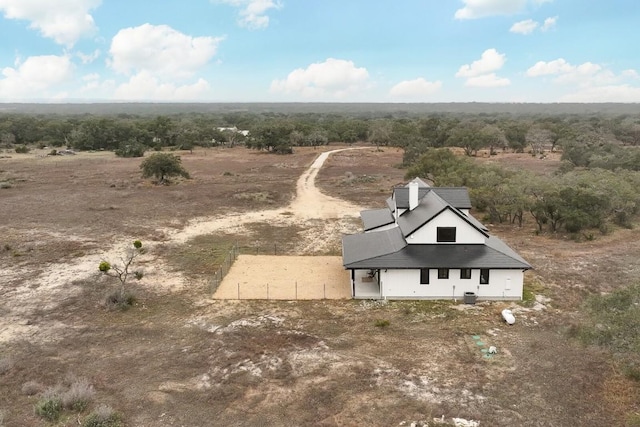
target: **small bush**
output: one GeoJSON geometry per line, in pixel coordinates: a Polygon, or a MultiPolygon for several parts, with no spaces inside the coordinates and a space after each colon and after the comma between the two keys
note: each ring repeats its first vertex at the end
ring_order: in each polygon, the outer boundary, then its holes
{"type": "Polygon", "coordinates": [[[1,183],[0,181],[0,189],[7,189],[12,188],[12,187],[11,183],[6,181],[2,181],[1,183]]]}
{"type": "Polygon", "coordinates": [[[95,395],[95,391],[92,385],[84,377],[76,380],[70,385],[69,389],[64,392],[61,397],[62,403],[64,408],[71,409],[77,411],[84,411],[95,395]]]}
{"type": "Polygon", "coordinates": [[[106,261],[102,261],[99,265],[99,271],[106,273],[107,272],[111,269],[111,267],[110,263],[106,261]]]}
{"type": "Polygon", "coordinates": [[[12,359],[10,357],[6,356],[4,357],[0,357],[0,375],[1,375],[7,372],[12,368],[14,364],[12,359]]]}
{"type": "Polygon", "coordinates": [[[32,396],[37,394],[41,392],[43,388],[43,386],[39,383],[35,381],[27,381],[22,385],[21,389],[22,393],[28,396],[32,396]]]}
{"type": "Polygon", "coordinates": [[[48,154],[50,156],[54,156],[58,155],[57,151],[56,149],[52,149],[48,154]]]}
{"type": "Polygon", "coordinates": [[[62,401],[58,394],[52,393],[45,393],[45,395],[36,403],[35,408],[35,414],[44,419],[51,422],[55,422],[60,418],[63,408],[62,401]]]}
{"type": "Polygon", "coordinates": [[[82,425],[84,427],[118,427],[122,426],[121,418],[119,414],[115,412],[112,408],[106,405],[101,404],[88,416],[82,425]]]}
{"type": "Polygon", "coordinates": [[[133,157],[143,157],[145,152],[146,148],[145,146],[139,143],[129,143],[121,145],[116,151],[115,149],[115,154],[120,157],[132,158],[133,157]]]}
{"type": "Polygon", "coordinates": [[[385,328],[389,326],[390,325],[390,321],[386,319],[377,319],[374,324],[375,324],[376,327],[381,328],[385,328]]]}
{"type": "Polygon", "coordinates": [[[108,295],[106,299],[105,303],[108,308],[115,309],[120,309],[125,310],[134,305],[136,300],[134,295],[127,292],[123,292],[117,291],[108,295]]]}
{"type": "Polygon", "coordinates": [[[29,147],[25,146],[26,145],[23,145],[15,147],[15,152],[18,153],[24,154],[29,152],[30,151],[29,147]]]}

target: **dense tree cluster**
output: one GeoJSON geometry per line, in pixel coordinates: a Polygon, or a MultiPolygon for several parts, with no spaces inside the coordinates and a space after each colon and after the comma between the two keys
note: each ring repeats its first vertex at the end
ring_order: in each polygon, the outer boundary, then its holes
{"type": "Polygon", "coordinates": [[[464,185],[470,187],[476,206],[484,210],[490,221],[523,223],[526,216],[534,219],[539,230],[578,232],[590,228],[606,230],[608,224],[614,223],[627,226],[637,213],[639,180],[635,173],[640,167],[640,117],[628,114],[531,114],[439,112],[424,114],[397,109],[341,112],[307,112],[301,105],[299,111],[229,111],[182,113],[167,115],[137,115],[128,113],[96,115],[48,115],[0,114],[0,148],[26,150],[33,145],[58,147],[63,146],[79,150],[111,150],[123,157],[142,156],[146,150],[166,148],[192,150],[194,146],[232,146],[243,144],[248,148],[282,154],[292,153],[293,147],[326,145],[331,142],[353,143],[364,141],[379,147],[392,146],[404,149],[403,166],[410,168],[410,175],[428,176],[438,185],[464,185]],[[564,164],[559,174],[548,177],[538,177],[494,167],[479,167],[468,159],[481,152],[492,154],[502,151],[527,152],[540,158],[550,151],[561,150],[564,164]],[[460,147],[466,157],[455,156],[443,147],[460,147]]]}
{"type": "Polygon", "coordinates": [[[496,166],[480,165],[465,157],[457,156],[447,149],[429,149],[408,169],[407,178],[421,176],[430,179],[436,186],[468,186],[475,208],[486,214],[486,220],[496,223],[512,222],[521,226],[528,214],[535,221],[538,231],[578,233],[585,230],[596,229],[606,232],[611,224],[627,227],[631,225],[631,221],[640,211],[640,173],[628,170],[576,169],[550,176],[537,176],[525,171],[512,171],[496,166]]]}

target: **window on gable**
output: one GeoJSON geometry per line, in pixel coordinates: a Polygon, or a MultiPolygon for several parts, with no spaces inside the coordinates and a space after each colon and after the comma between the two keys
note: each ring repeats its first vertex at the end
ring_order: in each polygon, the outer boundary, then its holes
{"type": "Polygon", "coordinates": [[[481,269],[480,272],[480,284],[489,284],[489,269],[481,269]]]}
{"type": "Polygon", "coordinates": [[[471,269],[469,268],[464,268],[460,270],[460,279],[471,279],[471,269]]]}
{"type": "Polygon", "coordinates": [[[455,242],[456,240],[456,227],[437,227],[437,242],[455,242]]]}
{"type": "Polygon", "coordinates": [[[438,279],[448,279],[449,277],[449,269],[445,268],[439,268],[438,271],[438,279]]]}
{"type": "Polygon", "coordinates": [[[420,270],[420,284],[429,284],[429,271],[431,271],[427,268],[423,268],[421,269],[420,270]]]}

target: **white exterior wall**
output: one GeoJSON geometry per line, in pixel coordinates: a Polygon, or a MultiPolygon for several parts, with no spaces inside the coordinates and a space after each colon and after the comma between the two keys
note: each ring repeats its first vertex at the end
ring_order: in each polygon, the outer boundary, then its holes
{"type": "Polygon", "coordinates": [[[490,270],[489,284],[483,285],[479,284],[480,269],[472,269],[471,279],[460,279],[460,269],[449,269],[449,279],[437,279],[438,269],[430,269],[430,284],[420,284],[420,270],[416,269],[380,270],[380,281],[381,297],[387,299],[463,299],[465,292],[474,292],[479,299],[521,300],[522,296],[524,275],[522,270],[490,270]]]}
{"type": "Polygon", "coordinates": [[[485,236],[467,222],[451,211],[447,209],[442,212],[407,238],[407,244],[431,244],[436,243],[445,245],[449,243],[441,242],[437,242],[437,227],[456,227],[456,243],[484,244],[485,240],[485,236]]]}

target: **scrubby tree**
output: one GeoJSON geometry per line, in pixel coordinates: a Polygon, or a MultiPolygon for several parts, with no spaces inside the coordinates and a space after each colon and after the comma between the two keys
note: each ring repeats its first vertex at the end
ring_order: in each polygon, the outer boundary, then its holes
{"type": "Polygon", "coordinates": [[[166,183],[168,178],[175,176],[181,176],[188,179],[190,174],[182,166],[180,157],[169,153],[154,153],[143,161],[140,165],[143,178],[148,178],[155,177],[157,182],[160,184],[166,183]]]}
{"type": "Polygon", "coordinates": [[[116,305],[121,306],[131,305],[133,299],[128,293],[126,288],[128,279],[132,275],[137,280],[142,279],[143,275],[142,271],[138,270],[133,270],[133,264],[136,258],[141,255],[144,251],[141,240],[135,240],[122,257],[120,264],[113,264],[105,260],[99,263],[98,270],[103,274],[118,279],[120,285],[118,291],[114,294],[109,296],[109,302],[116,305]]]}

